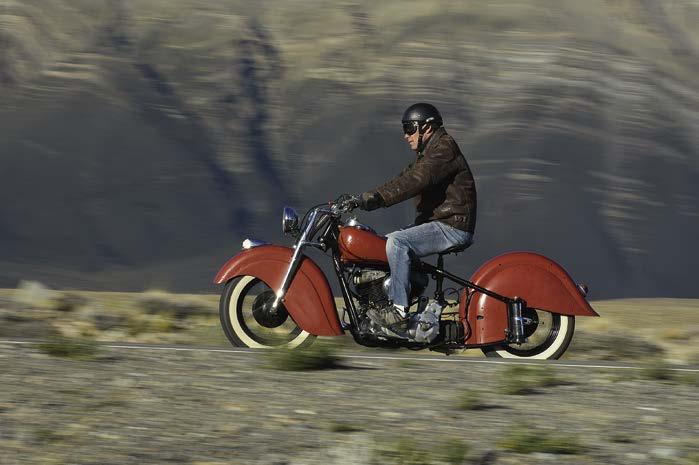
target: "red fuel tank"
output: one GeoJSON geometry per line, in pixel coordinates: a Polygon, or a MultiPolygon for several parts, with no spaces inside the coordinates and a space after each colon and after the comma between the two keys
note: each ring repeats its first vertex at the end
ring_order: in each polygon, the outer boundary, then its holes
{"type": "Polygon", "coordinates": [[[341,227],[339,235],[338,243],[341,254],[341,260],[345,262],[359,262],[388,265],[386,253],[386,238],[378,235],[373,232],[364,230],[354,227],[341,227]]]}

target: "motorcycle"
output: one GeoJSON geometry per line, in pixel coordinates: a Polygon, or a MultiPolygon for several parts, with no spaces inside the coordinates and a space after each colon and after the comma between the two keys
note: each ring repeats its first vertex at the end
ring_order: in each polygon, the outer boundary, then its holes
{"type": "Polygon", "coordinates": [[[343,218],[359,205],[357,197],[344,195],[332,202],[313,206],[299,222],[298,214],[289,206],[283,209],[282,231],[296,239],[292,248],[249,239],[242,242],[243,251],[233,257],[221,267],[213,282],[223,285],[219,310],[222,327],[229,341],[236,347],[293,349],[309,346],[317,336],[342,336],[348,331],[357,343],[364,346],[434,350],[448,354],[465,349],[479,348],[489,357],[536,359],[557,359],[567,350],[573,336],[576,316],[599,316],[586,300],[588,290],[585,285],[576,283],[561,266],[545,256],[530,252],[505,253],[486,262],[467,280],[444,270],[444,255],[460,253],[466,247],[458,246],[438,253],[436,266],[419,259],[411,261],[410,290],[411,311],[407,330],[382,327],[366,316],[368,310],[389,304],[387,289],[391,278],[386,253],[386,238],[352,217],[343,218]],[[344,307],[340,316],[328,281],[323,271],[306,253],[310,247],[330,254],[335,274],[339,281],[344,307]],[[431,279],[435,282],[433,300],[424,295],[431,279]],[[444,288],[445,279],[458,287],[444,288]]]}

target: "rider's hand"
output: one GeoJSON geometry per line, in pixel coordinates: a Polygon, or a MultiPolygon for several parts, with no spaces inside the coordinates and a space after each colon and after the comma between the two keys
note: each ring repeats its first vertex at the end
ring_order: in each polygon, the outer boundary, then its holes
{"type": "Polygon", "coordinates": [[[359,200],[359,208],[366,211],[371,211],[383,206],[385,202],[378,192],[374,191],[370,191],[362,194],[359,200]]]}
{"type": "Polygon", "coordinates": [[[357,196],[349,194],[342,194],[334,201],[334,205],[342,211],[350,211],[358,207],[359,203],[359,199],[357,196]]]}

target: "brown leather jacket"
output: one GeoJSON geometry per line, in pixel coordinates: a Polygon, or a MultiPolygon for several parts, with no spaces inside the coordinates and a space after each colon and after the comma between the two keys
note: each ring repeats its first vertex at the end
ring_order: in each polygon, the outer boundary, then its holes
{"type": "Polygon", "coordinates": [[[416,196],[417,214],[414,225],[436,220],[465,231],[474,233],[477,209],[477,201],[475,183],[469,167],[456,142],[443,127],[437,129],[429,139],[422,153],[418,155],[417,159],[406,168],[397,176],[376,189],[387,207],[416,196]]]}

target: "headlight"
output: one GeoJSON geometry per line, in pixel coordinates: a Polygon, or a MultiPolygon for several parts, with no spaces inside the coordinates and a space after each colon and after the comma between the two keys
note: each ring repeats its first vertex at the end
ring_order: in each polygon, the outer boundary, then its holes
{"type": "Polygon", "coordinates": [[[298,232],[298,215],[296,211],[292,208],[288,207],[284,207],[283,212],[282,229],[284,234],[294,233],[298,232]]]}

